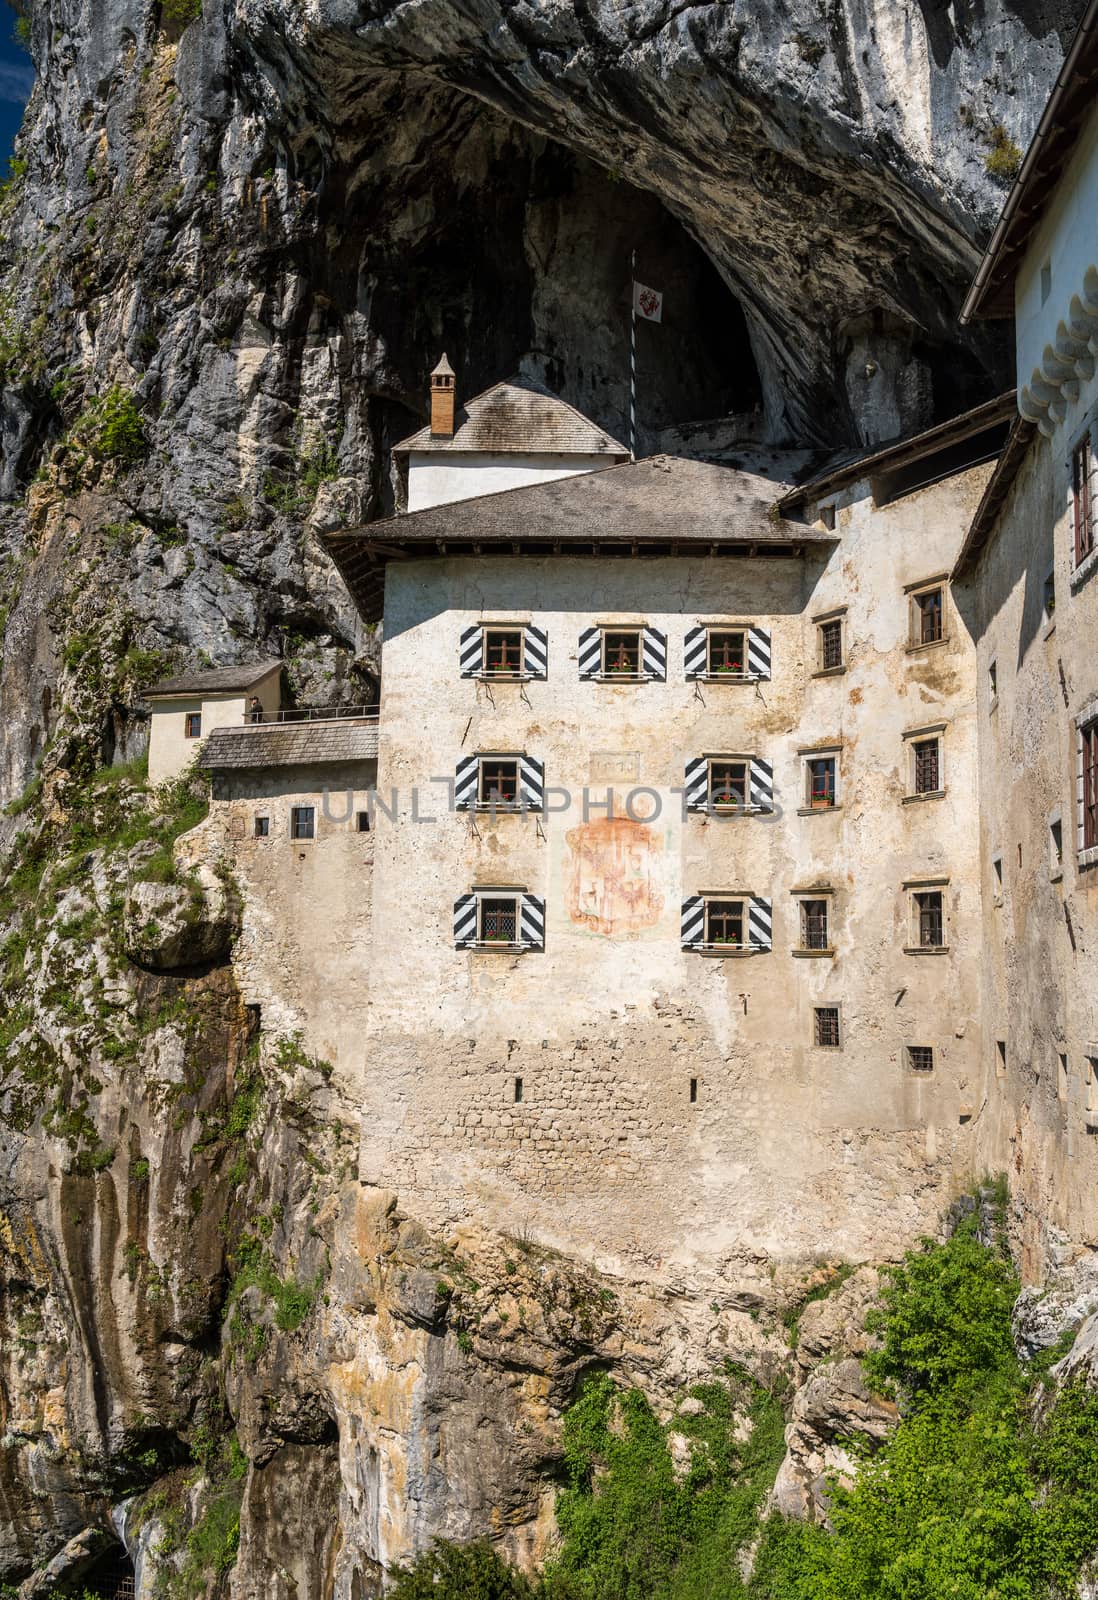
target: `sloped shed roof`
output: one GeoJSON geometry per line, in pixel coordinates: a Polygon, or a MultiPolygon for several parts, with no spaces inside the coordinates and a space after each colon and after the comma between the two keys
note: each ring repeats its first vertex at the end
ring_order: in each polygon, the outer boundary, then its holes
{"type": "Polygon", "coordinates": [[[377,759],[378,752],[378,725],[376,721],[357,723],[348,721],[323,724],[268,724],[213,729],[200,752],[199,765],[203,770],[213,771],[377,759]]]}
{"type": "Polygon", "coordinates": [[[394,454],[415,451],[477,452],[482,453],[529,452],[565,454],[601,454],[626,457],[629,450],[585,416],[539,383],[517,376],[488,389],[458,409],[454,435],[447,437],[433,436],[429,424],[394,447],[394,454]]]}
{"type": "Polygon", "coordinates": [[[282,662],[278,660],[260,661],[197,671],[162,680],[146,691],[144,697],[148,699],[162,696],[227,694],[248,690],[273,672],[281,669],[282,662]]]}

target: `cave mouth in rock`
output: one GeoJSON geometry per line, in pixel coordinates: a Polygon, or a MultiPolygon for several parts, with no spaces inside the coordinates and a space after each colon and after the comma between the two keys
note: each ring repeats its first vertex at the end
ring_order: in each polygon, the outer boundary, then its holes
{"type": "Polygon", "coordinates": [[[82,1597],[94,1596],[99,1600],[133,1600],[136,1592],[136,1576],[134,1564],[124,1546],[119,1543],[106,1551],[81,1579],[80,1590],[82,1597]]]}

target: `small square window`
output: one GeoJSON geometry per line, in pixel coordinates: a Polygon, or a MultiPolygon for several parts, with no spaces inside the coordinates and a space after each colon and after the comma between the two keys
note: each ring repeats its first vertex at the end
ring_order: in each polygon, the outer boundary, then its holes
{"type": "Polygon", "coordinates": [[[707,636],[707,673],[711,676],[744,676],[747,670],[746,639],[744,631],[710,629],[707,636]]]}
{"type": "Polygon", "coordinates": [[[296,840],[312,840],[315,836],[315,808],[311,806],[294,806],[291,812],[291,839],[296,840]]]}
{"type": "Polygon", "coordinates": [[[1007,1045],[1005,1040],[996,1040],[996,1076],[1001,1078],[1006,1075],[1007,1067],[1007,1045]]]}
{"type": "Polygon", "coordinates": [[[714,760],[709,763],[709,805],[716,808],[744,808],[748,802],[748,763],[744,761],[724,761],[714,760]]]}
{"type": "Polygon", "coordinates": [[[944,638],[943,609],[943,590],[939,585],[916,593],[912,597],[913,624],[912,643],[917,645],[938,642],[944,638]]]}
{"type": "Polygon", "coordinates": [[[825,950],[829,948],[828,901],[824,899],[807,899],[800,902],[801,948],[808,950],[825,950]]]}
{"type": "Polygon", "coordinates": [[[915,942],[918,948],[925,949],[942,948],[944,944],[943,894],[939,889],[914,892],[913,901],[915,942]]]}
{"type": "Polygon", "coordinates": [[[499,897],[482,896],[478,903],[478,938],[480,943],[487,945],[515,945],[518,941],[519,918],[517,898],[513,896],[499,897]]]}
{"type": "Polygon", "coordinates": [[[359,810],[356,815],[356,831],[360,833],[367,833],[371,831],[371,820],[369,810],[359,810]]]}
{"type": "Polygon", "coordinates": [[[922,1073],[928,1073],[934,1070],[934,1054],[933,1047],[926,1045],[907,1045],[906,1050],[907,1063],[909,1070],[922,1073]]]}
{"type": "Polygon", "coordinates": [[[918,794],[936,794],[942,791],[941,774],[941,740],[937,737],[913,740],[912,749],[913,773],[913,793],[918,794]]]}
{"type": "Polygon", "coordinates": [[[523,659],[523,629],[490,628],[484,630],[483,659],[483,673],[492,676],[516,676],[521,674],[523,659]]]}
{"type": "Polygon", "coordinates": [[[255,815],[253,823],[253,837],[259,839],[269,837],[270,831],[270,818],[266,815],[255,815]]]}
{"type": "Polygon", "coordinates": [[[833,618],[818,625],[818,650],[820,671],[836,670],[844,665],[843,648],[843,622],[841,618],[833,618]]]}
{"type": "Polygon", "coordinates": [[[478,777],[478,803],[483,806],[513,806],[517,804],[519,793],[519,762],[515,759],[485,757],[480,759],[478,777]]]}
{"type": "Polygon", "coordinates": [[[705,942],[707,946],[723,948],[744,948],[746,921],[744,901],[740,900],[714,900],[706,901],[705,912],[706,917],[705,942]]]}
{"type": "Polygon", "coordinates": [[[814,1045],[819,1048],[837,1049],[841,1047],[839,1008],[834,1006],[814,1007],[814,1031],[813,1035],[814,1045]]]}
{"type": "Polygon", "coordinates": [[[641,630],[607,630],[602,633],[602,668],[604,676],[619,677],[638,677],[640,673],[641,653],[641,630]]]}
{"type": "Polygon", "coordinates": [[[806,806],[812,810],[834,808],[837,802],[837,761],[835,756],[810,757],[806,762],[806,806]]]}
{"type": "Polygon", "coordinates": [[[187,713],[185,717],[185,738],[194,739],[201,737],[202,729],[202,718],[201,713],[187,713]]]}

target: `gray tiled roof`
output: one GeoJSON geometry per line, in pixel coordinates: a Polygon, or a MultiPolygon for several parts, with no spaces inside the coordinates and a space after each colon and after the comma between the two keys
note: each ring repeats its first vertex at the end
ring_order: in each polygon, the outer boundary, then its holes
{"type": "Polygon", "coordinates": [[[617,455],[623,457],[629,453],[625,447],[566,402],[535,381],[518,377],[496,384],[458,409],[454,434],[449,437],[433,437],[429,424],[394,447],[394,453],[413,451],[482,452],[537,452],[617,455]]]}
{"type": "Polygon", "coordinates": [[[378,723],[348,721],[327,723],[246,725],[239,727],[214,729],[203,744],[199,765],[208,771],[314,764],[376,759],[378,752],[378,723]]]}
{"type": "Polygon", "coordinates": [[[196,671],[160,681],[145,692],[145,698],[180,694],[197,695],[240,692],[249,689],[273,671],[282,667],[281,661],[268,659],[260,662],[253,662],[196,671]]]}

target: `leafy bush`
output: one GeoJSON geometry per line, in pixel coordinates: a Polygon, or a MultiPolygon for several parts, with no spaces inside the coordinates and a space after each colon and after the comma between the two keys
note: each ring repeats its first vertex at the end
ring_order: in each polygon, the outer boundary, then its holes
{"type": "Polygon", "coordinates": [[[1009,183],[1017,176],[1023,157],[1021,149],[1009,134],[1003,125],[997,124],[992,128],[989,138],[991,147],[984,159],[985,168],[989,175],[998,180],[1009,183]]]}
{"type": "Polygon", "coordinates": [[[411,1566],[396,1569],[393,1575],[395,1581],[388,1593],[389,1600],[532,1600],[542,1590],[504,1562],[485,1539],[465,1546],[445,1541],[436,1542],[429,1551],[411,1566]]]}
{"type": "Polygon", "coordinates": [[[191,22],[199,19],[202,15],[202,0],[163,0],[162,17],[165,22],[175,26],[185,26],[191,22]]]}
{"type": "Polygon", "coordinates": [[[116,384],[104,394],[91,400],[75,426],[74,435],[83,441],[95,459],[116,461],[125,466],[132,466],[144,459],[148,449],[148,441],[142,416],[131,393],[116,384]]]}

